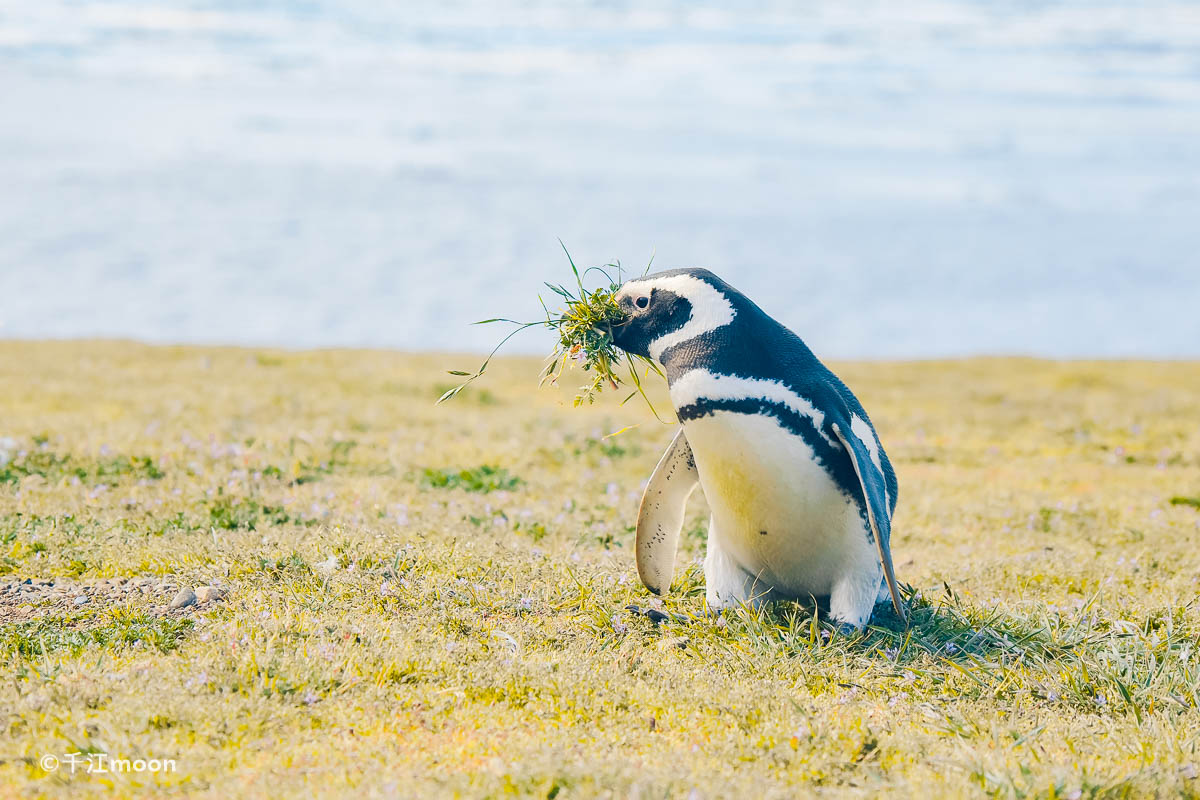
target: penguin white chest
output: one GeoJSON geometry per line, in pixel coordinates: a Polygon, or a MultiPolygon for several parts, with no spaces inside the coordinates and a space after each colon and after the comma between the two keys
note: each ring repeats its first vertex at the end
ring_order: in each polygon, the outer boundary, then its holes
{"type": "Polygon", "coordinates": [[[687,421],[683,427],[694,454],[700,483],[713,515],[713,529],[709,531],[745,570],[784,594],[800,597],[829,595],[835,578],[849,565],[871,562],[875,558],[858,505],[816,459],[812,447],[769,415],[719,411],[687,421]]]}

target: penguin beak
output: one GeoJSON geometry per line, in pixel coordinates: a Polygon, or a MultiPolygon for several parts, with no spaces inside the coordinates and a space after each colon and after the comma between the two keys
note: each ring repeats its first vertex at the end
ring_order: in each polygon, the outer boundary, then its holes
{"type": "Polygon", "coordinates": [[[613,343],[619,348],[625,349],[621,341],[628,329],[631,317],[628,313],[624,313],[620,319],[611,324],[610,330],[613,343]]]}

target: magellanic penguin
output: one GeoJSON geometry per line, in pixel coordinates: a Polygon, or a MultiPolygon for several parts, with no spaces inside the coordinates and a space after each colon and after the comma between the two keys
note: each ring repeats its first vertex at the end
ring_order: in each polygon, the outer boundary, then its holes
{"type": "Polygon", "coordinates": [[[636,564],[644,585],[659,595],[669,590],[686,500],[698,483],[711,510],[704,567],[707,603],[713,610],[760,602],[771,597],[827,598],[829,617],[842,629],[860,629],[870,620],[875,605],[889,599],[903,620],[904,611],[893,568],[889,543],[890,525],[897,499],[897,477],[868,416],[850,389],[819,361],[801,339],[712,272],[704,269],[680,269],[653,274],[623,283],[615,298],[625,317],[612,329],[615,344],[628,352],[650,358],[662,366],[681,428],[656,467],[643,496],[636,531],[636,564]]]}

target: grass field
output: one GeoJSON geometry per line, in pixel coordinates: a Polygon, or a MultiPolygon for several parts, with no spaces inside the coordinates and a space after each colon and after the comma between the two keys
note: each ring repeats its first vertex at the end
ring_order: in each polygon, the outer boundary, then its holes
{"type": "Polygon", "coordinates": [[[445,368],[473,369],[476,359],[374,352],[289,352],[93,343],[0,343],[0,797],[87,795],[289,796],[784,797],[827,795],[1063,797],[1200,796],[1200,365],[1009,360],[835,365],[871,413],[901,478],[892,549],[913,610],[909,629],[885,616],[860,639],[828,638],[828,626],[797,603],[713,619],[703,616],[703,498],[692,500],[675,587],[660,607],[687,618],[659,624],[625,607],[652,605],[632,565],[632,528],[641,486],[673,432],[636,403],[570,409],[573,383],[559,391],[535,389],[538,360],[503,360],[451,405],[432,405],[450,383],[445,368]],[[98,773],[68,766],[73,752],[124,760],[173,759],[174,769],[98,773]],[[224,598],[171,610],[179,588],[218,587],[224,598]]]}

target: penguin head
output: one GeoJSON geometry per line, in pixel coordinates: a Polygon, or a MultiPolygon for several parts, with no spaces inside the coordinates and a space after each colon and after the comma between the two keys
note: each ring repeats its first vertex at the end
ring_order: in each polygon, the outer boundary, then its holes
{"type": "Polygon", "coordinates": [[[660,363],[671,348],[730,324],[737,314],[736,301],[740,294],[709,270],[698,268],[690,268],[659,272],[628,281],[621,286],[614,299],[625,316],[613,329],[614,344],[629,353],[650,358],[660,363]]]}

